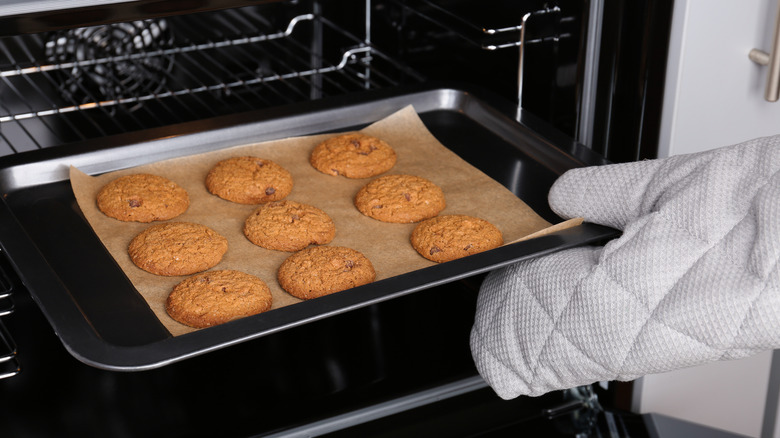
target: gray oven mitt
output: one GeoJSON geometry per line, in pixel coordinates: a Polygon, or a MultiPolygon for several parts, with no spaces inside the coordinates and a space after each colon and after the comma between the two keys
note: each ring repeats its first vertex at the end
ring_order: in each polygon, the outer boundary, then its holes
{"type": "Polygon", "coordinates": [[[556,181],[549,194],[550,207],[563,218],[577,217],[624,231],[622,235],[601,247],[581,247],[518,263],[490,273],[481,287],[471,339],[472,353],[479,372],[500,397],[507,399],[610,380],[629,381],[641,376],[721,360],[743,358],[780,345],[780,136],[759,139],[706,152],[645,161],[569,170],[556,181]]]}

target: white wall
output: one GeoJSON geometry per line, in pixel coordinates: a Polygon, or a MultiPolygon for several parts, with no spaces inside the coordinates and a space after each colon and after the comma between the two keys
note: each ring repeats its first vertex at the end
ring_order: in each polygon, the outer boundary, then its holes
{"type": "Polygon", "coordinates": [[[754,48],[770,51],[778,0],[747,0],[735,1],[713,0],[675,0],[672,34],[660,137],[659,152],[662,156],[703,150],[736,143],[758,137],[780,134],[780,103],[770,103],[763,100],[767,67],[757,65],[748,59],[748,53],[754,48]]]}

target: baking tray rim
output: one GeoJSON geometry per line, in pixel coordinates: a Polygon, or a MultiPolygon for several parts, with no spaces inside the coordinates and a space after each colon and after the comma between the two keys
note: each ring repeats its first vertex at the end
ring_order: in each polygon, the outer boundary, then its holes
{"type": "MultiPolygon", "coordinates": [[[[114,371],[138,371],[155,368],[359,308],[482,273],[526,259],[577,246],[601,242],[617,235],[614,229],[588,223],[535,239],[512,244],[465,258],[415,271],[335,294],[202,330],[137,346],[121,346],[105,342],[91,326],[54,272],[45,270],[47,262],[5,201],[0,206],[0,219],[5,235],[0,235],[0,247],[72,356],[91,366],[114,371]]],[[[545,145],[539,153],[557,155],[557,171],[585,164],[572,155],[541,138],[539,128],[530,128],[513,120],[489,102],[490,97],[482,98],[469,89],[433,86],[399,89],[392,92],[369,93],[355,98],[325,99],[291,107],[291,112],[256,114],[204,124],[201,128],[187,126],[181,131],[209,129],[212,135],[220,136],[226,128],[236,137],[207,145],[210,150],[241,144],[246,127],[269,124],[286,117],[313,118],[320,123],[306,124],[306,132],[296,135],[305,135],[374,122],[411,103],[420,114],[432,110],[453,110],[489,121],[494,129],[521,129],[525,135],[535,136],[545,145]],[[319,120],[317,114],[337,108],[347,113],[341,122],[344,126],[319,120]],[[382,107],[380,112],[367,108],[382,107]]],[[[81,147],[48,151],[38,154],[18,154],[0,162],[0,188],[5,191],[35,183],[26,178],[32,173],[28,167],[39,167],[38,181],[67,181],[67,170],[59,161],[66,157],[70,163],[108,157],[105,151],[123,151],[130,155],[138,136],[121,136],[109,147],[97,148],[88,141],[81,147]]],[[[158,155],[144,155],[139,163],[118,158],[107,161],[109,168],[98,169],[104,172],[183,155],[202,153],[202,148],[179,147],[165,149],[158,155]]],[[[154,142],[180,142],[188,134],[154,137],[160,133],[149,130],[154,142]]],[[[265,133],[263,140],[253,136],[253,141],[263,141],[291,135],[283,129],[265,133]]],[[[87,165],[80,167],[89,174],[98,170],[87,165]]],[[[531,116],[525,118],[541,127],[531,116]]]]}

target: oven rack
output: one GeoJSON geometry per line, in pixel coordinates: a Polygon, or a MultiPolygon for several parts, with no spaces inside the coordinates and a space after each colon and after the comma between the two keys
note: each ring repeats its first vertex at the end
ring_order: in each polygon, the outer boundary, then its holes
{"type": "MultiPolygon", "coordinates": [[[[516,49],[518,53],[518,61],[515,69],[517,81],[515,100],[518,111],[522,107],[526,56],[526,48],[533,44],[554,42],[572,37],[566,32],[561,30],[560,24],[571,19],[566,17],[559,6],[546,4],[540,9],[528,11],[522,2],[511,1],[504,5],[501,14],[507,25],[481,26],[476,23],[491,22],[483,17],[460,13],[452,8],[444,7],[430,0],[390,0],[398,5],[407,15],[415,17],[432,24],[450,35],[484,51],[495,51],[505,49],[516,49]],[[548,21],[548,26],[538,26],[542,31],[531,32],[529,22],[548,21]],[[558,23],[550,26],[549,22],[558,23]]],[[[486,8],[495,20],[498,5],[486,8]]]]}
{"type": "Polygon", "coordinates": [[[526,31],[530,19],[562,15],[557,5],[530,12],[509,0],[504,25],[485,27],[474,23],[491,20],[462,13],[451,1],[446,8],[430,0],[364,0],[365,23],[350,28],[325,17],[319,7],[311,7],[283,20],[278,18],[277,9],[254,6],[197,14],[191,14],[0,38],[0,156],[111,135],[366,90],[385,88],[423,80],[422,76],[372,43],[371,20],[388,12],[379,8],[394,5],[405,20],[420,20],[486,52],[515,47],[519,52],[517,68],[518,108],[523,96],[524,45],[566,38],[565,34],[526,31]]]}
{"type": "Polygon", "coordinates": [[[421,79],[417,74],[374,47],[364,38],[356,37],[332,21],[316,14],[301,14],[280,25],[266,18],[258,8],[248,7],[209,14],[141,21],[0,39],[0,155],[4,155],[131,131],[365,90],[383,88],[421,79]],[[123,41],[113,41],[118,35],[123,41]]]}
{"type": "MultiPolygon", "coordinates": [[[[524,45],[571,37],[566,34],[540,35],[529,38],[526,32],[529,20],[544,16],[561,13],[561,9],[556,5],[546,5],[540,9],[528,11],[519,3],[513,7],[514,11],[502,11],[502,15],[516,13],[516,17],[510,18],[506,25],[485,26],[479,17],[467,17],[457,11],[448,8],[430,0],[391,0],[406,13],[420,18],[433,24],[466,42],[483,50],[490,51],[513,48],[517,48],[521,50],[524,45]]],[[[485,24],[491,20],[485,20],[485,24]]]]}
{"type": "MultiPolygon", "coordinates": [[[[345,50],[339,64],[305,70],[282,73],[275,73],[268,76],[258,76],[247,79],[238,78],[212,84],[203,83],[192,88],[172,89],[167,89],[151,94],[134,95],[110,100],[93,101],[61,107],[57,107],[30,112],[4,115],[0,115],[0,123],[15,121],[36,117],[43,117],[77,111],[82,111],[100,108],[108,108],[120,105],[137,104],[147,101],[207,92],[229,91],[231,89],[284,80],[325,74],[344,70],[349,63],[355,63],[360,55],[367,56],[360,60],[365,66],[373,49],[368,46],[359,46],[354,48],[345,50]]],[[[147,56],[124,56],[103,58],[89,61],[37,66],[14,70],[0,71],[0,77],[4,78],[53,71],[84,68],[104,64],[134,60],[146,59],[157,56],[165,56],[175,54],[179,55],[192,51],[193,46],[183,48],[157,50],[147,56]]],[[[234,41],[224,41],[225,44],[213,43],[202,45],[197,50],[213,49],[221,47],[233,47],[238,44],[234,41]]],[[[365,79],[370,75],[365,74],[358,77],[365,79]]],[[[258,42],[262,39],[250,38],[258,42]]],[[[370,88],[370,84],[366,84],[366,88],[370,88]]]]}

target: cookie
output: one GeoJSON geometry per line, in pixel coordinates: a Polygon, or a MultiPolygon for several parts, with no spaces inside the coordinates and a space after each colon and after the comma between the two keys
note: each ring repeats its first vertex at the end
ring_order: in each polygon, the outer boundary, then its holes
{"type": "Polygon", "coordinates": [[[367,178],[381,174],[389,170],[395,165],[397,158],[394,149],[381,139],[360,133],[348,133],[327,139],[316,146],[310,156],[310,162],[314,168],[324,173],[336,176],[340,175],[350,178],[367,178]]]}
{"type": "Polygon", "coordinates": [[[444,194],[441,188],[429,180],[420,177],[409,175],[388,175],[373,180],[360,189],[354,200],[354,204],[360,212],[367,216],[384,222],[401,223],[412,223],[436,216],[446,206],[444,194]]]}
{"type": "Polygon", "coordinates": [[[172,219],[184,213],[189,206],[189,197],[185,189],[167,178],[150,174],[133,174],[117,178],[103,186],[98,193],[96,198],[98,209],[108,216],[121,221],[145,223],[172,219]]]}
{"type": "Polygon", "coordinates": [[[170,222],[151,226],[134,237],[128,247],[128,252],[133,263],[140,268],[153,274],[164,276],[173,276],[188,275],[211,268],[220,262],[228,247],[227,239],[211,229],[203,225],[185,222],[170,222]]]}
{"type": "Polygon", "coordinates": [[[331,242],[335,235],[335,225],[332,219],[323,211],[313,206],[288,200],[266,203],[258,208],[245,220],[243,232],[252,243],[267,249],[292,252],[301,250],[312,244],[322,245],[331,242]]]}
{"type": "Polygon", "coordinates": [[[435,262],[445,262],[498,247],[503,244],[502,234],[498,228],[489,222],[479,218],[463,215],[443,215],[419,223],[414,229],[411,236],[411,244],[422,256],[435,262]]]}
{"type": "Polygon", "coordinates": [[[232,270],[217,270],[202,273],[186,278],[173,288],[166,301],[166,311],[175,320],[183,324],[197,328],[205,328],[267,311],[272,307],[272,295],[267,285],[260,278],[243,272],[232,270]]]}
{"type": "Polygon", "coordinates": [[[206,186],[209,192],[226,200],[242,204],[257,204],[284,199],[291,191],[293,187],[293,178],[287,170],[273,161],[254,157],[245,156],[231,158],[218,162],[208,173],[206,179],[206,186]]]}
{"type": "Polygon", "coordinates": [[[374,268],[370,261],[361,253],[351,248],[328,246],[313,246],[293,254],[284,261],[278,270],[277,278],[281,287],[290,294],[298,298],[306,300],[323,296],[373,282],[376,276],[374,268]]]}

